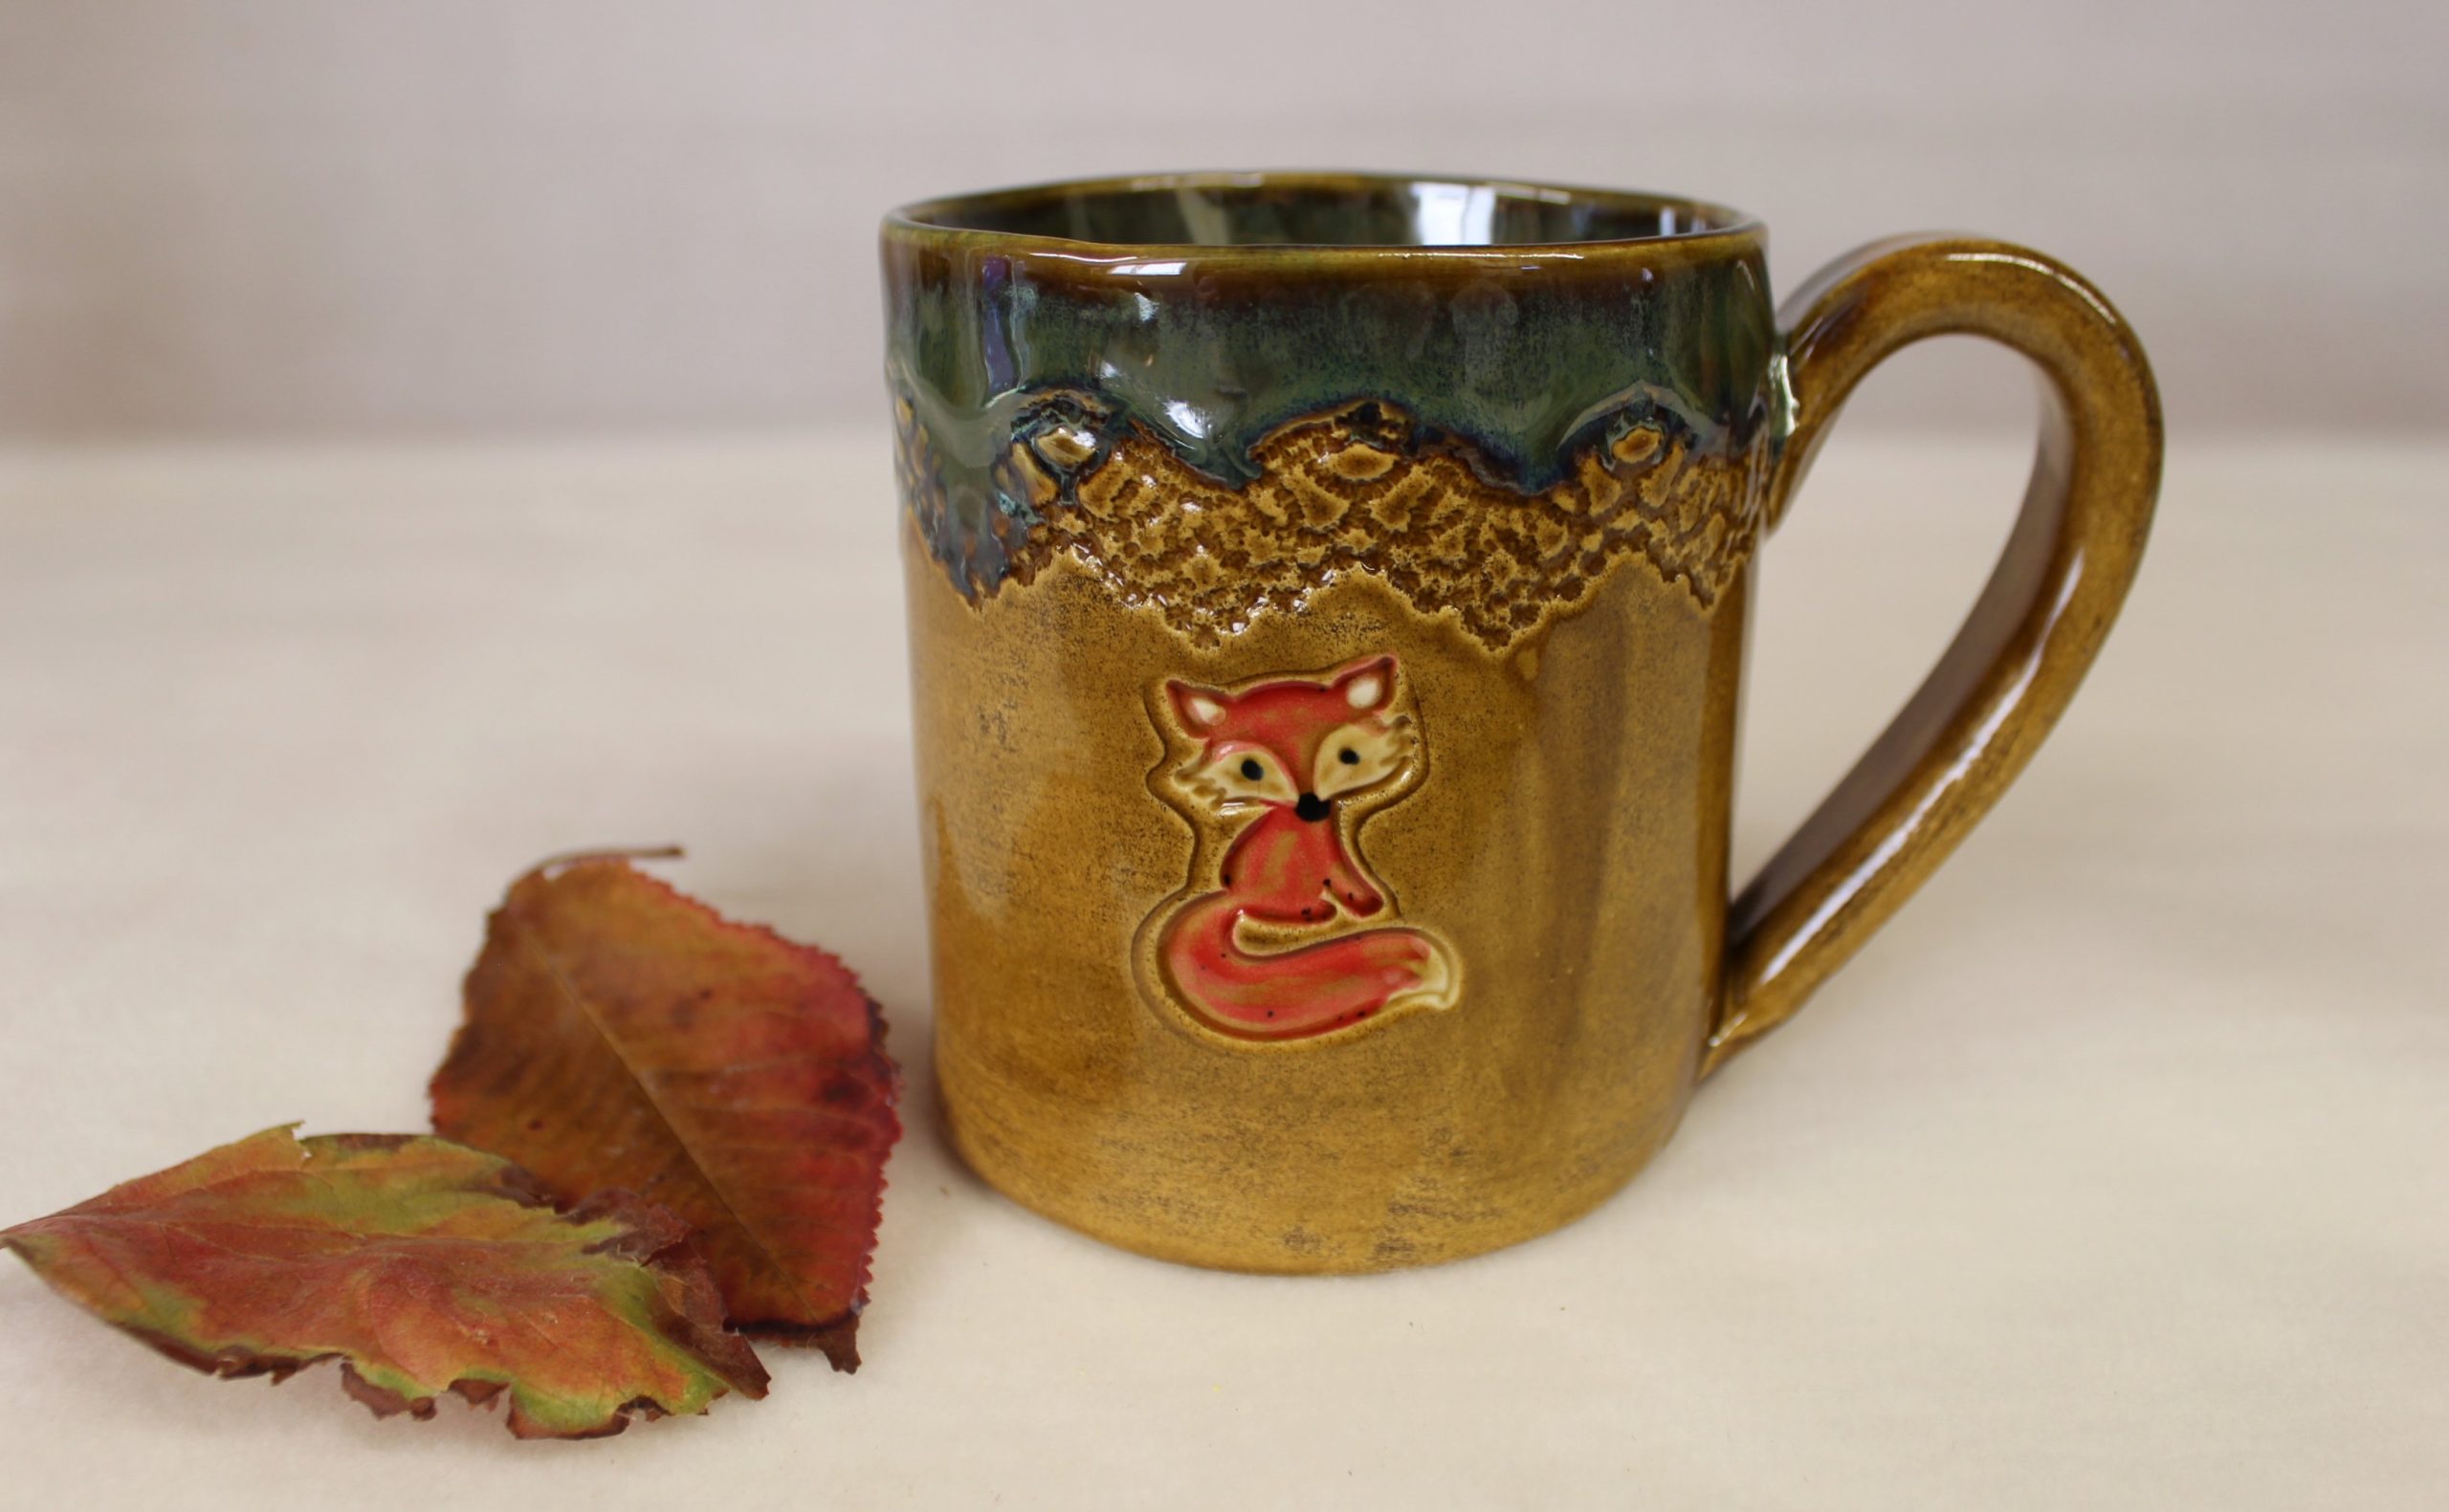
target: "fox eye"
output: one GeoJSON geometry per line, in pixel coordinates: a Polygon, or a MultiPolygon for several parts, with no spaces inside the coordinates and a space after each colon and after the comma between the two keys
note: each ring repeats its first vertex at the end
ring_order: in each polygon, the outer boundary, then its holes
{"type": "Polygon", "coordinates": [[[1264,768],[1256,758],[1247,758],[1241,763],[1240,772],[1244,778],[1252,781],[1260,780],[1264,775],[1264,768]]]}
{"type": "Polygon", "coordinates": [[[1347,765],[1355,765],[1358,763],[1359,757],[1356,750],[1350,747],[1340,749],[1338,758],[1341,763],[1347,765]]]}

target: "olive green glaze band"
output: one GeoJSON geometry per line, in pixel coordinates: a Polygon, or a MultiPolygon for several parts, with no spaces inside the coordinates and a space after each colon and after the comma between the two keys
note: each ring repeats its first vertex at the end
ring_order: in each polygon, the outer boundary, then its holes
{"type": "Polygon", "coordinates": [[[1442,186],[1491,196],[1488,235],[1617,235],[1621,238],[1442,247],[1401,244],[1388,201],[1415,182],[1357,175],[1266,175],[1263,181],[1216,174],[1062,186],[913,207],[887,219],[882,234],[889,382],[932,447],[943,499],[930,543],[957,583],[992,590],[1013,544],[1036,525],[1038,505],[994,474],[994,464],[1035,421],[1042,399],[1087,406],[1098,431],[1143,427],[1196,470],[1229,485],[1253,477],[1252,446],[1285,424],[1358,400],[1382,400],[1418,421],[1424,439],[1463,442],[1490,481],[1529,493],[1548,487],[1611,425],[1664,421],[1714,455],[1739,454],[1768,422],[1765,381],[1772,350],[1762,233],[1729,210],[1663,197],[1511,186],[1442,186]],[[1229,215],[1234,245],[1141,241],[1229,215]],[[1128,245],[1070,240],[1066,208],[1093,206],[1084,225],[1128,245]]]}

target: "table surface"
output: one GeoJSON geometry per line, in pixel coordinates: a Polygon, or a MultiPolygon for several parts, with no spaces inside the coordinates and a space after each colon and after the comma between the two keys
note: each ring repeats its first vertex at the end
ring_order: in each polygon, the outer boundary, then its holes
{"type": "MultiPolygon", "coordinates": [[[[2449,1476],[2449,793],[2448,446],[2179,444],[2140,588],[2084,694],[2018,790],[1900,918],[1804,1014],[1704,1091],[1674,1143],[1628,1191],[1560,1235],[1449,1268],[1354,1280],[1206,1274],[1116,1253],[1018,1211],[960,1169],[935,1129],[887,442],[870,433],[659,444],[0,451],[0,1222],[40,1215],[263,1126],[414,1130],[487,908],[529,861],[580,845],[683,841],[673,879],[721,908],[839,950],[886,1005],[911,1086],[856,1377],[773,1350],[774,1394],[587,1445],[517,1444],[484,1413],[376,1422],[321,1368],[281,1387],[208,1381],[90,1322],[15,1263],[0,1264],[0,1463],[18,1504],[78,1506],[1055,1506],[2434,1507],[2449,1476]]],[[[1763,857],[1900,701],[1973,597],[2019,492],[2023,444],[1840,437],[1762,565],[1736,857],[1763,857]]]]}

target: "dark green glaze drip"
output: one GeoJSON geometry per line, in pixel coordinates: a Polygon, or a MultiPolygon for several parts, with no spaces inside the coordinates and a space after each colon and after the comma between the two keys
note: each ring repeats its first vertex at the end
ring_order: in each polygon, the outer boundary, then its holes
{"type": "MultiPolygon", "coordinates": [[[[1401,244],[1386,198],[1408,181],[1331,178],[1267,190],[1199,186],[1187,219],[1175,209],[1182,190],[1055,189],[915,210],[888,221],[883,239],[889,382],[924,437],[939,506],[929,543],[959,585],[992,589],[1006,553],[1036,522],[1036,507],[999,464],[1052,405],[1108,443],[1125,426],[1139,425],[1205,474],[1238,486],[1253,476],[1252,447],[1277,427],[1361,399],[1380,400],[1415,419],[1421,441],[1457,444],[1488,480],[1528,493],[1555,484],[1578,451],[1626,421],[1666,416],[1708,449],[1739,454],[1768,417],[1766,379],[1776,336],[1759,235],[1744,228],[1645,240],[1425,248],[1401,244]],[[1142,234],[1187,222],[1205,222],[1208,245],[1121,246],[1060,240],[1044,232],[1056,223],[1142,234]],[[1282,245],[1288,225],[1325,237],[1346,204],[1349,246],[1282,245]]],[[[1509,208],[1494,234],[1578,230],[1634,235],[1661,201],[1586,196],[1536,215],[1509,208]]]]}

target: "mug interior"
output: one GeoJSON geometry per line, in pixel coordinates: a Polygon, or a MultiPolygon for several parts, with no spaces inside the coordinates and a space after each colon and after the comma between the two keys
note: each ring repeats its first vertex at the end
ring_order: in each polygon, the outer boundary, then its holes
{"type": "Polygon", "coordinates": [[[1691,237],[1748,227],[1749,218],[1724,208],[1671,196],[1504,182],[1380,175],[1261,173],[1173,175],[1058,184],[938,201],[906,208],[900,218],[936,229],[1056,239],[1118,247],[1549,247],[1691,237]]]}

